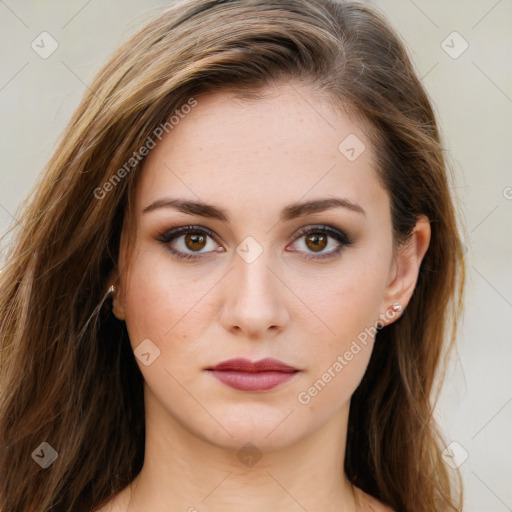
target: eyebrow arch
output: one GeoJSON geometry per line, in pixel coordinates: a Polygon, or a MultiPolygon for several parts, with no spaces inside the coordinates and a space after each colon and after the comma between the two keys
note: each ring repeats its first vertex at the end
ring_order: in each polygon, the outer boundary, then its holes
{"type": "MultiPolygon", "coordinates": [[[[304,202],[295,202],[283,208],[280,214],[280,222],[289,221],[302,216],[322,212],[332,208],[344,208],[354,212],[366,215],[364,209],[357,204],[345,198],[333,197],[331,198],[320,199],[304,202]]],[[[195,201],[172,198],[164,198],[156,201],[147,206],[143,209],[143,213],[147,213],[162,208],[174,208],[183,213],[216,219],[226,223],[230,223],[230,217],[226,210],[210,204],[199,201],[195,201]]]]}

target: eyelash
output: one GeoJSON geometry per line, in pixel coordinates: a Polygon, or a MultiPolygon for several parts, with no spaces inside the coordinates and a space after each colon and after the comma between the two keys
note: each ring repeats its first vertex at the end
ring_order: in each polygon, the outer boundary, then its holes
{"type": "MultiPolygon", "coordinates": [[[[160,234],[156,239],[167,247],[177,259],[190,260],[195,260],[206,257],[200,255],[200,252],[192,253],[184,253],[175,249],[170,246],[170,242],[181,236],[188,234],[198,234],[205,235],[216,241],[216,236],[210,229],[200,226],[181,226],[181,227],[170,229],[160,234]]],[[[339,247],[328,253],[315,255],[303,256],[307,260],[320,260],[334,257],[340,254],[344,247],[349,246],[353,243],[345,233],[335,228],[325,225],[320,226],[306,227],[300,229],[295,236],[297,240],[306,235],[321,233],[335,239],[340,244],[339,247]]]]}

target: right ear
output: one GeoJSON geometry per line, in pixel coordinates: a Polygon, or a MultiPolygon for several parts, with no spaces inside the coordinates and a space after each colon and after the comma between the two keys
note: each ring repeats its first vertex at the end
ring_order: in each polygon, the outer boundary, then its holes
{"type": "Polygon", "coordinates": [[[112,311],[114,315],[118,320],[123,321],[125,320],[125,313],[124,294],[121,285],[117,269],[113,269],[109,274],[108,280],[109,286],[114,285],[114,290],[111,297],[112,303],[112,311]]]}

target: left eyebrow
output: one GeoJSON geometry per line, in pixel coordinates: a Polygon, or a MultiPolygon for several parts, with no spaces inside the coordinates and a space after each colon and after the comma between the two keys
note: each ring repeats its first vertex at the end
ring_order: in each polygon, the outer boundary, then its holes
{"type": "MultiPolygon", "coordinates": [[[[280,221],[284,222],[292,220],[299,217],[321,212],[334,208],[344,208],[354,212],[366,215],[366,213],[361,206],[345,198],[334,197],[302,202],[298,202],[290,204],[282,209],[280,215],[280,221]]],[[[156,201],[147,206],[143,209],[143,213],[147,213],[154,210],[162,208],[174,208],[183,213],[216,219],[226,223],[230,223],[230,217],[226,210],[214,205],[199,201],[195,201],[172,198],[164,198],[156,201]]]]}
{"type": "Polygon", "coordinates": [[[300,203],[301,202],[293,203],[281,210],[280,221],[288,221],[302,216],[322,212],[329,209],[336,208],[344,208],[354,212],[366,215],[366,213],[361,206],[345,198],[334,197],[309,201],[300,203]]]}

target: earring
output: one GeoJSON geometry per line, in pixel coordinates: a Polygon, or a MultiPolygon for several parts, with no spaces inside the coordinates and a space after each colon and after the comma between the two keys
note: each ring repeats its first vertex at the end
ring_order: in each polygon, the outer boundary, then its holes
{"type": "MultiPolygon", "coordinates": [[[[403,311],[403,307],[400,303],[396,302],[389,307],[385,314],[386,319],[389,321],[393,319],[395,315],[400,313],[403,311]],[[390,308],[393,312],[394,313],[390,313],[390,308]]],[[[376,331],[378,332],[382,330],[387,324],[387,321],[385,325],[381,324],[383,323],[377,322],[376,327],[376,331]]]]}
{"type": "Polygon", "coordinates": [[[113,307],[114,297],[117,293],[117,289],[114,284],[110,285],[101,302],[101,309],[105,312],[111,312],[113,311],[113,307]]]}
{"type": "Polygon", "coordinates": [[[403,308],[403,306],[399,303],[394,303],[392,306],[393,311],[397,313],[398,313],[402,312],[403,308]]]}

